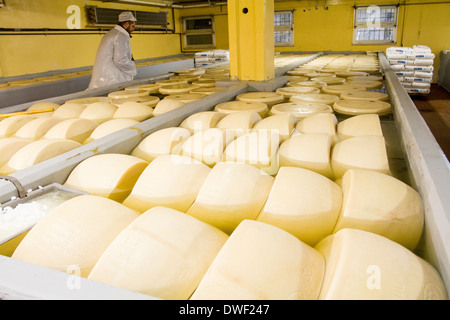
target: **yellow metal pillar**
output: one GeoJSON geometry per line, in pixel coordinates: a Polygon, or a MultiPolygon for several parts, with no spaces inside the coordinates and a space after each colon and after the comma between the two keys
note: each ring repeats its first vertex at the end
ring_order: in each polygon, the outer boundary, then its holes
{"type": "Polygon", "coordinates": [[[274,0],[228,0],[229,51],[230,55],[230,75],[231,79],[236,80],[263,81],[272,79],[275,75],[274,68],[274,0]]]}

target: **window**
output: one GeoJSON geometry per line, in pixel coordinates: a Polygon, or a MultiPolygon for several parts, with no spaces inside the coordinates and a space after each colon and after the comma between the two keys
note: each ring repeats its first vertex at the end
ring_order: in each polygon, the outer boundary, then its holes
{"type": "Polygon", "coordinates": [[[183,17],[183,29],[184,49],[208,49],[215,48],[215,42],[214,21],[213,16],[203,16],[199,17],[183,17]]]}
{"type": "Polygon", "coordinates": [[[353,44],[392,44],[396,43],[398,6],[383,6],[371,5],[373,6],[356,7],[355,10],[353,40],[353,44]]]}
{"type": "Polygon", "coordinates": [[[294,46],[294,30],[293,11],[276,11],[274,15],[274,37],[275,46],[294,46]]]}

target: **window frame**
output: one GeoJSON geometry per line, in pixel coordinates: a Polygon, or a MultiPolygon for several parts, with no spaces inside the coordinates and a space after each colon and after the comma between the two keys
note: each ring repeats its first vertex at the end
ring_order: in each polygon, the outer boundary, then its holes
{"type": "Polygon", "coordinates": [[[203,16],[191,16],[181,17],[182,21],[182,26],[183,30],[182,34],[183,38],[183,48],[188,50],[197,49],[216,49],[215,26],[214,17],[215,16],[211,15],[203,16]],[[194,20],[202,20],[205,19],[211,19],[211,28],[207,29],[187,29],[187,21],[194,20]],[[212,43],[208,44],[193,45],[189,45],[188,42],[187,37],[191,36],[195,36],[197,35],[201,36],[206,35],[211,35],[212,43]]]}
{"type": "Polygon", "coordinates": [[[274,18],[274,43],[275,47],[290,47],[294,46],[294,10],[292,9],[290,10],[276,10],[273,15],[282,14],[289,14],[290,16],[290,25],[278,25],[280,26],[275,25],[275,15],[274,18]],[[288,42],[279,42],[275,41],[275,33],[278,31],[289,31],[290,33],[290,41],[288,42]]]}
{"type": "Polygon", "coordinates": [[[398,15],[398,5],[379,5],[355,6],[354,9],[353,34],[352,45],[392,45],[397,43],[398,15]],[[372,7],[377,7],[381,9],[394,9],[394,16],[393,21],[378,21],[380,28],[392,28],[392,40],[357,40],[358,31],[362,29],[376,29],[374,28],[368,28],[368,22],[358,22],[358,11],[363,10],[368,11],[366,10],[372,7]]]}

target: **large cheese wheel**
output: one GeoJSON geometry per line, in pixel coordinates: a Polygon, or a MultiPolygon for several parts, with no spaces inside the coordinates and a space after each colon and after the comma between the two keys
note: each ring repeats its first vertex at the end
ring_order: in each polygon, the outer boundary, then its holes
{"type": "Polygon", "coordinates": [[[338,122],[336,116],[331,113],[320,113],[318,114],[309,116],[302,119],[298,122],[296,126],[296,130],[302,133],[321,133],[328,134],[333,138],[336,134],[336,127],[338,122]]]}
{"type": "Polygon", "coordinates": [[[314,77],[309,80],[313,80],[312,81],[324,82],[328,85],[326,86],[333,85],[337,85],[344,84],[346,81],[346,79],[341,77],[336,77],[336,75],[332,75],[334,76],[324,76],[314,77]]]}
{"type": "Polygon", "coordinates": [[[160,98],[156,96],[152,96],[148,95],[147,96],[137,97],[128,98],[124,99],[114,99],[110,101],[114,106],[119,107],[123,104],[129,102],[134,102],[143,104],[149,107],[153,108],[160,102],[160,98]]]}
{"type": "Polygon", "coordinates": [[[236,137],[241,135],[250,131],[256,123],[263,118],[255,111],[239,111],[228,114],[217,123],[216,127],[227,130],[227,134],[231,135],[236,137]]]}
{"type": "Polygon", "coordinates": [[[205,111],[203,112],[199,112],[189,116],[180,124],[180,127],[188,129],[192,133],[202,130],[205,130],[209,128],[215,128],[217,124],[225,115],[224,113],[213,111],[205,111]]]}
{"type": "Polygon", "coordinates": [[[260,102],[238,101],[230,101],[224,102],[219,104],[215,106],[215,111],[222,112],[228,114],[236,112],[245,111],[255,111],[263,118],[267,116],[269,109],[266,103],[260,102]]]}
{"type": "Polygon", "coordinates": [[[345,84],[340,84],[342,85],[330,85],[322,88],[323,93],[330,94],[340,95],[345,92],[360,91],[367,91],[364,87],[345,84]]]}
{"type": "Polygon", "coordinates": [[[282,103],[285,99],[283,95],[275,92],[246,92],[248,93],[243,93],[236,96],[236,100],[242,101],[253,102],[261,102],[266,104],[269,108],[276,104],[281,103],[282,103]]]}
{"type": "Polygon", "coordinates": [[[288,80],[287,84],[285,85],[288,87],[293,87],[297,86],[304,87],[310,87],[322,89],[321,88],[327,85],[325,82],[321,82],[308,80],[300,80],[300,81],[293,79],[295,80],[288,80]]]}
{"type": "Polygon", "coordinates": [[[44,109],[53,109],[53,111],[49,111],[38,113],[32,114],[36,117],[46,117],[51,116],[54,114],[54,110],[56,110],[60,105],[56,103],[45,101],[40,101],[42,102],[37,102],[31,105],[27,110],[28,111],[36,111],[44,109]]]}
{"type": "Polygon", "coordinates": [[[180,84],[166,85],[162,86],[159,88],[159,92],[164,95],[178,94],[183,93],[188,93],[192,90],[198,87],[195,87],[197,86],[186,83],[184,84],[180,84]]]}
{"type": "Polygon", "coordinates": [[[388,94],[382,92],[370,91],[355,91],[351,92],[345,92],[341,94],[341,98],[345,100],[376,100],[386,101],[390,100],[388,94]]]}
{"type": "Polygon", "coordinates": [[[44,138],[55,139],[68,139],[76,141],[82,143],[89,137],[98,125],[96,121],[92,120],[77,118],[72,119],[66,119],[58,123],[48,130],[44,136],[44,138]]]}
{"type": "Polygon", "coordinates": [[[110,92],[107,97],[111,100],[119,100],[131,98],[142,97],[149,95],[149,92],[146,90],[137,90],[133,91],[127,90],[120,90],[118,91],[110,92]]]}
{"type": "Polygon", "coordinates": [[[381,81],[367,80],[355,79],[348,79],[347,84],[357,86],[361,86],[365,88],[367,90],[371,90],[378,89],[382,88],[383,84],[383,82],[381,81]]]}
{"type": "Polygon", "coordinates": [[[205,300],[209,299],[230,300],[312,300],[318,298],[325,270],[324,259],[320,253],[283,230],[265,223],[249,220],[244,220],[231,235],[217,255],[192,296],[191,300],[205,300]]]}
{"type": "Polygon", "coordinates": [[[337,124],[337,130],[338,138],[342,140],[351,137],[370,135],[383,136],[383,133],[379,116],[375,114],[367,114],[363,115],[359,115],[350,117],[342,121],[337,124]]]}
{"type": "MultiPolygon", "coordinates": [[[[226,87],[217,86],[211,87],[213,86],[209,86],[207,87],[199,87],[191,89],[189,92],[193,94],[199,94],[210,95],[215,93],[226,89],[226,87]]],[[[195,87],[194,84],[193,87],[195,87]]]]}
{"type": "Polygon", "coordinates": [[[90,97],[71,99],[66,101],[65,104],[80,104],[86,106],[91,104],[95,102],[108,102],[111,100],[107,97],[101,96],[97,97],[90,97]]]}
{"type": "Polygon", "coordinates": [[[197,100],[201,99],[207,96],[206,94],[194,93],[182,93],[180,94],[172,94],[167,96],[166,98],[171,99],[180,100],[185,103],[190,103],[197,100]]]}
{"type": "Polygon", "coordinates": [[[32,140],[20,138],[11,137],[9,138],[4,138],[0,139],[0,167],[7,163],[12,156],[23,147],[31,143],[33,141],[32,140]]]}
{"type": "Polygon", "coordinates": [[[116,236],[138,216],[136,212],[115,201],[102,197],[91,195],[82,195],[73,198],[63,203],[47,214],[30,230],[12,255],[13,258],[55,269],[65,272],[78,274],[83,277],[87,277],[100,256],[116,236]]]}
{"type": "Polygon", "coordinates": [[[155,84],[160,86],[161,87],[169,85],[183,84],[187,84],[188,82],[187,80],[183,79],[169,79],[165,80],[160,80],[155,82],[155,84]]]}
{"type": "Polygon", "coordinates": [[[166,113],[173,110],[178,108],[181,107],[186,104],[181,100],[166,98],[164,98],[158,102],[153,111],[153,115],[155,116],[166,113]]]}
{"type": "Polygon", "coordinates": [[[33,115],[16,115],[4,119],[0,121],[0,138],[3,138],[8,137],[14,135],[22,126],[37,118],[33,115]]]}
{"type": "Polygon", "coordinates": [[[332,233],[341,209],[342,199],[342,192],[340,187],[335,183],[322,175],[312,171],[296,167],[281,167],[276,177],[266,203],[257,220],[276,226],[290,233],[309,245],[315,245],[319,241],[332,233]]]}
{"type": "Polygon", "coordinates": [[[294,130],[296,124],[298,120],[294,115],[288,112],[282,112],[282,113],[270,116],[265,118],[258,122],[253,126],[253,130],[269,131],[273,131],[273,132],[278,134],[280,139],[280,143],[284,141],[290,137],[294,130]]]}
{"type": "Polygon", "coordinates": [[[141,141],[132,152],[132,155],[140,158],[145,160],[149,162],[153,161],[155,158],[161,155],[178,154],[183,144],[191,135],[190,131],[184,128],[174,127],[167,128],[161,129],[152,133],[141,141]]]}
{"type": "Polygon", "coordinates": [[[0,170],[4,174],[9,174],[29,167],[33,165],[49,159],[66,152],[81,146],[81,144],[73,140],[65,139],[49,139],[46,138],[32,142],[26,145],[17,151],[10,159],[0,170]]]}
{"type": "Polygon", "coordinates": [[[256,219],[267,198],[273,183],[274,178],[261,170],[249,164],[222,162],[215,165],[211,170],[200,189],[194,203],[191,206],[186,213],[214,226],[228,233],[232,232],[243,219],[256,219]]]}
{"type": "Polygon", "coordinates": [[[344,198],[341,214],[335,228],[335,231],[346,228],[354,228],[369,231],[386,237],[412,250],[415,249],[422,234],[424,219],[424,214],[421,196],[417,191],[403,182],[391,176],[374,171],[358,169],[350,169],[344,175],[341,182],[344,198]]]}
{"type": "Polygon", "coordinates": [[[108,102],[96,102],[87,106],[82,112],[78,118],[85,119],[96,121],[99,125],[100,124],[112,119],[116,111],[117,111],[117,107],[112,104],[108,102]]]}
{"type": "Polygon", "coordinates": [[[391,104],[387,102],[379,100],[341,100],[336,102],[333,106],[334,110],[338,113],[346,115],[374,114],[382,115],[386,115],[392,112],[391,104]]]}
{"type": "Polygon", "coordinates": [[[223,154],[223,160],[229,162],[250,164],[260,169],[270,175],[275,175],[278,171],[279,166],[278,163],[278,150],[280,142],[279,134],[275,131],[257,130],[242,135],[238,137],[233,141],[229,142],[223,154]]]}
{"type": "Polygon", "coordinates": [[[124,201],[123,204],[140,212],[143,212],[156,206],[165,206],[180,211],[185,212],[194,201],[203,183],[211,169],[203,163],[189,157],[174,155],[164,155],[158,157],[151,162],[142,173],[137,181],[130,194],[124,201]]]}
{"type": "Polygon", "coordinates": [[[197,286],[212,261],[228,237],[225,233],[184,213],[165,207],[155,207],[142,214],[120,233],[102,255],[89,275],[89,279],[163,299],[188,299],[197,286]]]}
{"type": "Polygon", "coordinates": [[[294,95],[290,97],[289,101],[292,102],[302,102],[313,103],[326,104],[331,106],[336,102],[340,100],[338,96],[337,95],[329,94],[324,94],[318,93],[320,94],[306,94],[294,95]]]}
{"type": "Polygon", "coordinates": [[[128,91],[133,91],[131,92],[141,91],[147,91],[149,95],[151,93],[155,93],[159,92],[159,89],[161,86],[157,84],[141,84],[139,85],[135,85],[127,87],[123,90],[128,91]]]}
{"type": "Polygon", "coordinates": [[[279,166],[282,167],[290,166],[304,168],[316,172],[325,176],[333,180],[334,176],[331,164],[331,154],[332,138],[329,134],[321,133],[305,133],[307,134],[296,135],[281,144],[278,152],[279,158],[279,166]]]}
{"type": "Polygon", "coordinates": [[[137,180],[142,172],[148,164],[148,162],[133,156],[122,154],[99,154],[88,158],[76,166],[71,172],[64,185],[71,188],[85,191],[91,194],[106,197],[116,201],[121,202],[128,196],[137,180]]]}
{"type": "Polygon", "coordinates": [[[280,94],[284,96],[286,101],[287,100],[292,96],[294,95],[305,94],[316,94],[320,93],[320,89],[312,87],[296,86],[287,86],[289,87],[284,87],[278,88],[275,92],[280,94]]]}
{"type": "Polygon", "coordinates": [[[223,153],[226,147],[233,139],[235,135],[227,133],[227,130],[218,128],[209,128],[209,129],[198,131],[196,132],[184,142],[180,150],[180,154],[186,156],[191,157],[211,167],[222,160],[223,153]]]}
{"type": "Polygon", "coordinates": [[[131,101],[121,103],[113,115],[112,119],[129,119],[141,122],[152,117],[153,115],[153,108],[143,103],[131,101]]]}
{"type": "Polygon", "coordinates": [[[352,229],[343,229],[334,234],[329,236],[320,242],[315,248],[322,253],[326,261],[326,271],[319,299],[324,300],[424,300],[448,299],[443,281],[433,266],[404,247],[382,236],[362,230],[352,229]]]}
{"type": "Polygon", "coordinates": [[[352,168],[367,169],[376,171],[387,174],[390,174],[389,164],[384,136],[358,136],[342,140],[335,144],[332,152],[331,163],[334,174],[336,178],[342,177],[347,170],[352,168]]]}
{"type": "Polygon", "coordinates": [[[64,119],[71,118],[77,118],[81,115],[82,111],[86,108],[86,104],[84,104],[73,102],[66,102],[58,108],[53,112],[53,117],[55,117],[64,119]]]}
{"type": "Polygon", "coordinates": [[[37,118],[32,120],[23,125],[20,129],[18,129],[14,135],[16,137],[35,140],[39,139],[45,135],[49,129],[64,119],[53,117],[43,117],[37,118]]]}
{"type": "Polygon", "coordinates": [[[113,119],[105,122],[97,126],[91,134],[84,142],[84,144],[88,143],[106,136],[110,134],[129,127],[131,126],[139,123],[138,121],[130,119],[113,119]]]}
{"type": "Polygon", "coordinates": [[[326,104],[315,103],[301,102],[289,102],[285,103],[274,105],[271,109],[269,113],[271,115],[275,115],[285,113],[289,113],[296,117],[299,120],[312,115],[322,113],[332,113],[333,111],[332,107],[326,104]]]}

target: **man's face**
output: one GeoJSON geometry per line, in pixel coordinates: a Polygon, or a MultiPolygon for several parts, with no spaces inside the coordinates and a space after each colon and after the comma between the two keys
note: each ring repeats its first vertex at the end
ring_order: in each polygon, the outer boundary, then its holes
{"type": "Polygon", "coordinates": [[[134,30],[135,28],[136,22],[128,22],[126,23],[125,23],[124,27],[127,32],[131,35],[131,34],[134,30]]]}

